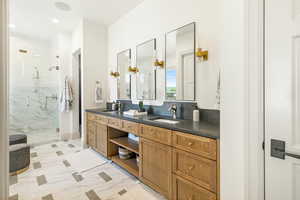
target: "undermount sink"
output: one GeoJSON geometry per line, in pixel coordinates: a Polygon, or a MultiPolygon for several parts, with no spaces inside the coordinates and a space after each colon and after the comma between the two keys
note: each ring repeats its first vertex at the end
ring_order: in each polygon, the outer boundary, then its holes
{"type": "Polygon", "coordinates": [[[178,121],[166,119],[156,119],[152,121],[163,123],[174,124],[176,124],[180,122],[178,121]]]}

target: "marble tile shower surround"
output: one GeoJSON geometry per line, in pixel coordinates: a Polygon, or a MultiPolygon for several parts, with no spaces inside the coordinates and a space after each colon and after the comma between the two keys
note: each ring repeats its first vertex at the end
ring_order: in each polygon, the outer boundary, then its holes
{"type": "MultiPolygon", "coordinates": [[[[158,106],[144,105],[145,109],[147,110],[149,114],[159,115],[163,116],[170,117],[172,116],[170,112],[168,111],[169,107],[173,104],[176,104],[178,109],[177,113],[177,117],[181,119],[192,120],[193,116],[193,111],[197,105],[197,103],[193,102],[164,102],[164,104],[160,106],[158,106]]],[[[200,113],[201,119],[202,120],[210,122],[214,124],[219,124],[220,122],[220,111],[218,110],[214,110],[200,109],[200,113]]],[[[132,101],[128,100],[121,100],[123,106],[123,110],[135,109],[139,109],[137,104],[132,104],[132,101]]],[[[107,103],[107,109],[111,110],[111,103],[107,103]]]]}
{"type": "Polygon", "coordinates": [[[10,114],[9,116],[10,120],[10,134],[23,133],[30,133],[39,132],[52,129],[51,130],[55,131],[55,129],[59,127],[58,124],[58,101],[54,99],[50,99],[46,100],[46,96],[50,96],[58,94],[57,88],[53,87],[37,86],[26,86],[22,87],[12,87],[10,90],[10,106],[9,104],[10,114]]]}
{"type": "MultiPolygon", "coordinates": [[[[163,197],[146,186],[130,175],[125,171],[116,165],[109,162],[106,162],[100,166],[90,169],[80,173],[73,167],[73,163],[67,161],[70,157],[83,151],[80,145],[80,140],[74,140],[70,141],[62,141],[34,147],[31,151],[37,155],[31,158],[32,160],[29,170],[15,177],[10,177],[11,182],[10,189],[10,196],[9,200],[13,199],[24,200],[40,200],[44,199],[63,200],[95,200],[97,199],[106,200],[165,200],[163,197]],[[33,163],[40,163],[41,168],[34,168],[33,163]],[[60,151],[64,153],[62,156],[58,156],[55,152],[60,151]],[[72,147],[68,144],[71,144],[75,147],[72,147]]],[[[100,163],[104,158],[97,154],[100,163]]],[[[82,158],[81,162],[85,163],[87,158],[82,158]]]]}

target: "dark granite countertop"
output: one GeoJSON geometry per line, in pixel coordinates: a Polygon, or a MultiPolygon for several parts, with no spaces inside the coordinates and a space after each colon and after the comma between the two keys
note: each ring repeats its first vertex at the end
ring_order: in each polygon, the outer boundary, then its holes
{"type": "Polygon", "coordinates": [[[117,118],[135,122],[162,128],[170,129],[171,130],[178,131],[190,134],[195,135],[206,137],[214,139],[219,139],[220,135],[220,129],[218,125],[210,123],[206,121],[194,122],[191,120],[184,120],[178,119],[176,120],[180,123],[172,124],[153,121],[153,119],[161,118],[168,119],[167,117],[155,115],[139,116],[133,116],[123,115],[123,113],[116,112],[112,111],[106,111],[103,109],[87,109],[86,112],[88,112],[103,115],[109,117],[117,118]]]}

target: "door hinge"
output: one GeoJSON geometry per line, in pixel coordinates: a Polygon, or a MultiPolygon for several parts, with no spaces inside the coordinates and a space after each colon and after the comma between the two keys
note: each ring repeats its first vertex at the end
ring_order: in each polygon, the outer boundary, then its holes
{"type": "Polygon", "coordinates": [[[263,152],[265,149],[265,141],[263,141],[262,146],[263,152]]]}

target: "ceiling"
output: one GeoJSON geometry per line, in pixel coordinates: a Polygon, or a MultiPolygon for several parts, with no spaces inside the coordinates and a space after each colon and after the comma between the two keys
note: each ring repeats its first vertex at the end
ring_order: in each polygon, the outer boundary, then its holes
{"type": "Polygon", "coordinates": [[[41,39],[48,39],[59,32],[72,32],[79,23],[80,19],[84,18],[89,20],[96,21],[102,24],[109,25],[113,23],[123,15],[125,14],[142,2],[144,0],[10,0],[10,23],[16,26],[9,29],[14,33],[35,37],[39,37],[41,39]],[[71,7],[71,11],[64,11],[60,10],[55,7],[55,2],[63,2],[67,4],[71,7]],[[59,20],[59,23],[54,23],[53,19],[59,20]]]}

